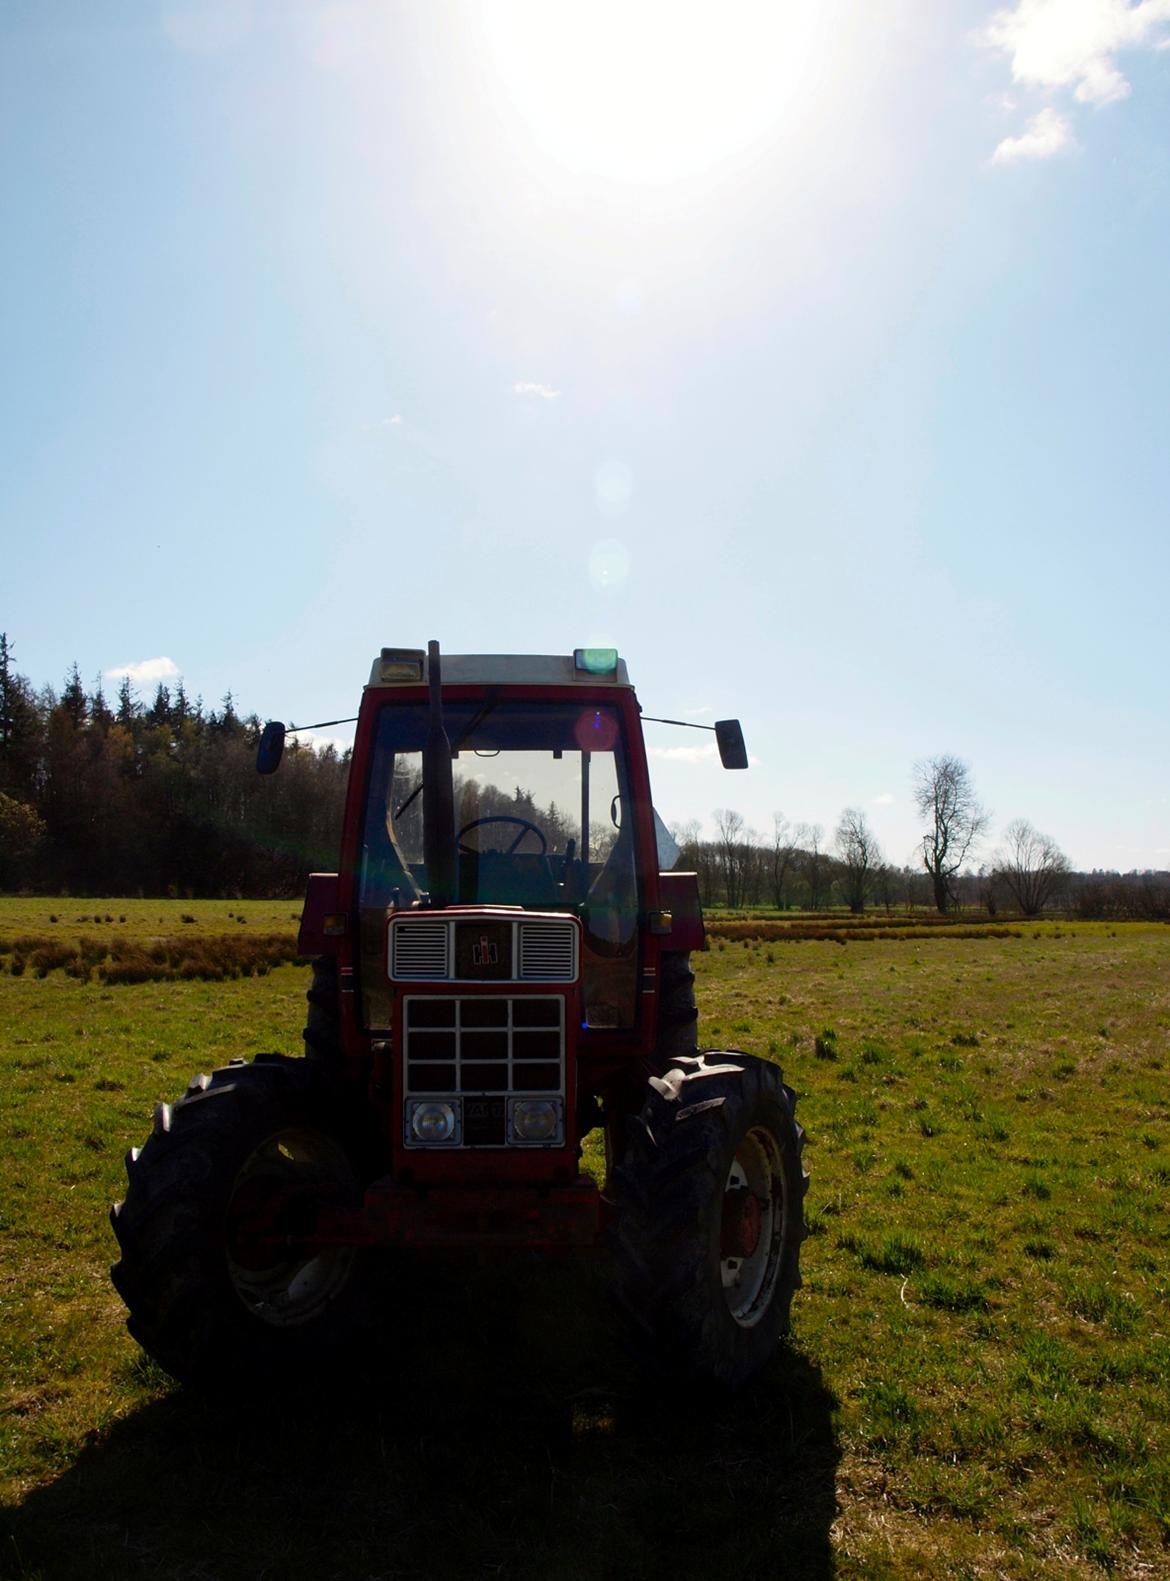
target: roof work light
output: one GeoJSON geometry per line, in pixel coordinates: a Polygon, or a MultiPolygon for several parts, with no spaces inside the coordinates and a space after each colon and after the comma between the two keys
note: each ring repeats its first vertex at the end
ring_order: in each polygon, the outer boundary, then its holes
{"type": "Polygon", "coordinates": [[[616,648],[576,648],[574,652],[574,664],[576,669],[590,674],[611,674],[616,671],[618,662],[618,652],[616,648]]]}

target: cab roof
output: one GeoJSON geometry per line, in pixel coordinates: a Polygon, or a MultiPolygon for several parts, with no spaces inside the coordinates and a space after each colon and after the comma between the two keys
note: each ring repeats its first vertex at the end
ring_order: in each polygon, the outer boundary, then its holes
{"type": "MultiPolygon", "coordinates": [[[[612,668],[601,670],[582,666],[578,661],[582,649],[575,655],[441,654],[441,669],[443,685],[514,685],[559,686],[574,685],[630,687],[626,662],[615,654],[612,668]]],[[[418,685],[428,679],[428,657],[423,651],[385,648],[373,661],[368,688],[418,685]]]]}

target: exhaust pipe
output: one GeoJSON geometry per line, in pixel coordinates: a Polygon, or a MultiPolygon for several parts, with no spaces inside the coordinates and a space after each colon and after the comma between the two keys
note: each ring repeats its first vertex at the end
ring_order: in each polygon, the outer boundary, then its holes
{"type": "Polygon", "coordinates": [[[428,687],[429,721],[422,757],[423,787],[423,841],[430,906],[447,907],[455,897],[456,868],[453,771],[450,743],[443,726],[441,692],[441,663],[439,643],[434,640],[428,642],[428,687]]]}

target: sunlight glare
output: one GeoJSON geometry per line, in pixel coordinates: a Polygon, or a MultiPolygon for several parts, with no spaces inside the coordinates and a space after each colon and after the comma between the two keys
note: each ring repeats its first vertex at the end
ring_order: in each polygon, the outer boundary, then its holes
{"type": "Polygon", "coordinates": [[[526,124],[538,149],[571,170],[639,184],[663,184],[708,170],[758,143],[792,115],[793,102],[808,91],[808,70],[817,30],[817,8],[803,0],[788,5],[768,0],[606,0],[557,0],[485,0],[482,16],[491,60],[508,102],[526,124]]]}

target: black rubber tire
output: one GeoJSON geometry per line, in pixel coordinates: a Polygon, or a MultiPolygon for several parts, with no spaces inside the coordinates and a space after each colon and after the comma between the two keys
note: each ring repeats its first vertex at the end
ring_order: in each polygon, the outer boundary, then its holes
{"type": "Polygon", "coordinates": [[[788,1327],[792,1296],[800,1284],[799,1251],[804,1234],[803,1201],[808,1182],[802,1165],[803,1131],[795,1119],[795,1096],[776,1065],[733,1050],[681,1058],[650,1080],[642,1112],[628,1123],[626,1147],[612,1177],[618,1216],[612,1242],[612,1288],[638,1354],[656,1372],[736,1389],[767,1364],[788,1327]],[[743,1159],[766,1178],[767,1201],[754,1249],[745,1259],[733,1259],[725,1249],[725,1199],[743,1159]]]}
{"type": "Polygon", "coordinates": [[[348,1136],[334,1091],[314,1062],[266,1054],[250,1064],[239,1061],[193,1080],[178,1103],[158,1106],[150,1138],[127,1155],[128,1194],[110,1212],[121,1255],[110,1274],[129,1311],[127,1325],[134,1338],[176,1379],[220,1391],[286,1380],[322,1363],[352,1335],[361,1313],[358,1249],[332,1248],[316,1255],[293,1246],[269,1265],[257,1262],[246,1241],[231,1241],[232,1216],[243,1212],[242,1189],[269,1202],[277,1191],[283,1221],[293,1233],[307,1193],[312,1199],[360,1204],[361,1142],[348,1136]]]}
{"type": "MultiPolygon", "coordinates": [[[[643,1064],[640,1070],[665,1070],[677,1059],[696,1055],[698,1012],[694,992],[695,977],[690,965],[690,953],[672,951],[661,954],[659,966],[659,993],[655,1034],[655,1052],[652,1060],[643,1064]]],[[[624,1156],[628,1118],[619,1100],[603,1111],[606,1149],[606,1197],[612,1197],[611,1181],[616,1163],[624,1156]]],[[[631,1111],[640,1102],[641,1094],[635,1086],[633,1097],[624,1092],[622,1096],[631,1111]]]]}
{"type": "Polygon", "coordinates": [[[325,1062],[335,1067],[345,1058],[341,1036],[338,971],[336,958],[322,955],[314,960],[312,981],[307,992],[308,1009],[305,1027],[302,1034],[308,1059],[325,1062]]]}
{"type": "Polygon", "coordinates": [[[694,974],[691,969],[689,954],[682,952],[664,952],[660,958],[659,973],[659,998],[656,1043],[656,1064],[662,1069],[676,1058],[694,1055],[697,1051],[697,1011],[694,994],[694,974]]]}

